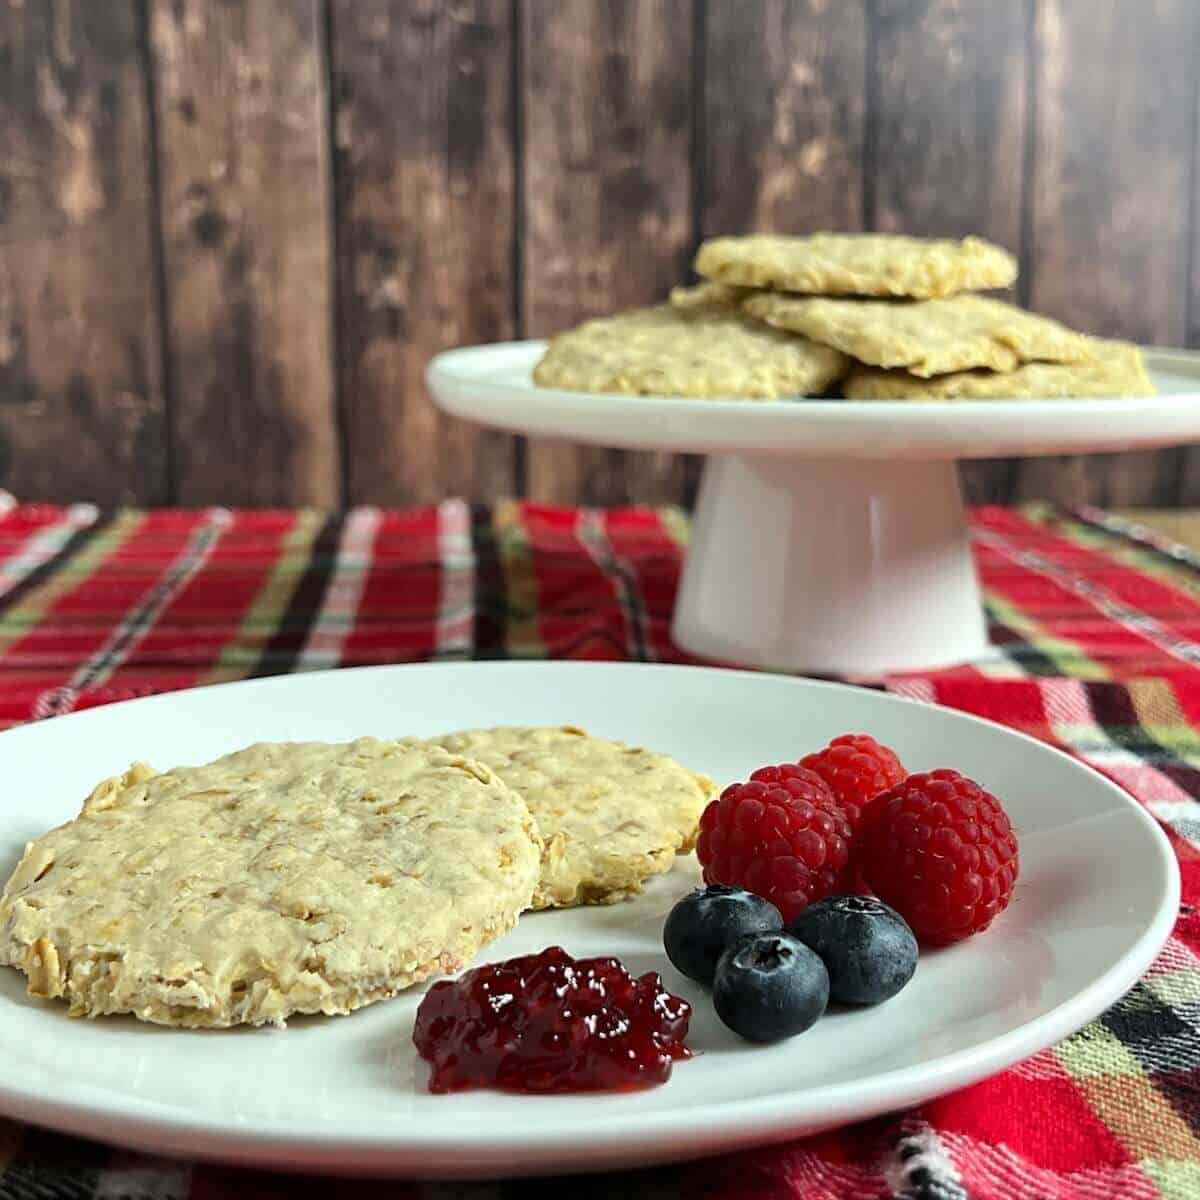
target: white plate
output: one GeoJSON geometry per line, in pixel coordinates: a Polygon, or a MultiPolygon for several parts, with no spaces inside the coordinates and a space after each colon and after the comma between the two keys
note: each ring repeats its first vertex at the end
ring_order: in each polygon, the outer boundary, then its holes
{"type": "Polygon", "coordinates": [[[660,947],[660,923],[674,900],[696,883],[696,865],[687,858],[635,903],[529,916],[484,955],[494,960],[560,943],[576,955],[617,954],[635,971],[654,969],[695,1004],[692,1061],[678,1064],[668,1085],[636,1094],[531,1098],[481,1092],[432,1097],[409,1039],[419,995],[408,995],[343,1018],[297,1020],[285,1031],[176,1032],[121,1019],[71,1022],[60,1006],[28,1000],[17,972],[0,971],[0,1109],[10,1116],[150,1150],[307,1170],[463,1177],[620,1167],[680,1159],[793,1136],[902,1107],[971,1082],[1037,1051],[1079,1027],[1126,991],[1148,966],[1170,930],[1180,894],[1175,858],[1155,822],[1118,788],[1053,749],[987,722],[872,692],[783,677],[654,665],[501,663],[386,667],[275,678],[135,700],[0,734],[0,869],[7,875],[25,840],[72,816],[92,783],[140,756],[162,766],[202,761],[256,739],[346,739],[359,735],[421,734],[486,723],[566,721],[667,751],[726,783],[765,763],[789,760],[846,730],[868,730],[895,747],[912,770],[953,764],[1001,795],[1020,834],[1022,872],[1012,906],[985,936],[923,958],[907,991],[880,1009],[829,1015],[800,1039],[765,1049],[741,1044],[718,1024],[702,991],[669,969],[660,947]]]}
{"type": "Polygon", "coordinates": [[[655,448],[704,453],[753,453],[792,457],[888,459],[939,459],[1136,449],[1175,444],[1200,438],[1200,353],[1146,348],[1146,360],[1161,394],[1154,397],[1020,401],[992,400],[969,403],[834,402],[802,399],[759,402],[581,393],[533,386],[530,372],[546,346],[539,340],[478,346],[444,352],[433,359],[426,378],[438,404],[449,413],[508,430],[627,448],[655,448]]]}

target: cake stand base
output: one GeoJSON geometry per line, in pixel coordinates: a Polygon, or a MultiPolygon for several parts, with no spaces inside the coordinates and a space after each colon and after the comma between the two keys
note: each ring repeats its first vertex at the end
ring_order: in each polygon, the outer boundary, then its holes
{"type": "Polygon", "coordinates": [[[688,554],[672,626],[675,643],[692,654],[742,665],[806,673],[856,675],[935,668],[970,660],[987,650],[986,631],[955,463],[942,461],[788,459],[729,455],[707,459],[688,554]]]}

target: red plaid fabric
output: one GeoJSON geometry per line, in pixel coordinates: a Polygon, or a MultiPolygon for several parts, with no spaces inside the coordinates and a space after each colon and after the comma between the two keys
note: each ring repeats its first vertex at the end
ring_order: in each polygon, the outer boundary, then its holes
{"type": "MultiPolygon", "coordinates": [[[[1073,752],[1125,787],[1163,823],[1182,864],[1183,902],[1174,936],[1144,979],[1107,1014],[1064,1042],[1009,1071],[914,1111],[765,1151],[584,1184],[590,1195],[768,1196],[773,1200],[957,1200],[1084,1200],[1200,1197],[1200,733],[1200,562],[1190,552],[1100,512],[1032,507],[1021,511],[987,508],[972,513],[974,542],[994,648],[985,659],[951,670],[857,682],[988,716],[1073,752]]],[[[0,505],[0,726],[154,692],[283,671],[413,660],[511,657],[685,661],[667,632],[688,523],[678,510],[595,510],[504,504],[487,511],[454,501],[406,512],[361,508],[345,513],[206,510],[101,513],[94,508],[0,505]]],[[[171,1200],[353,1194],[363,1196],[528,1194],[528,1182],[476,1188],[301,1180],[142,1157],[0,1121],[0,1198],[171,1200]]]]}

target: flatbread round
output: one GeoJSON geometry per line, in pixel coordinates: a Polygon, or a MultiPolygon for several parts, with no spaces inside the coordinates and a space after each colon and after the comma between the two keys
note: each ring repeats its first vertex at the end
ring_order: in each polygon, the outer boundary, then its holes
{"type": "Polygon", "coordinates": [[[486,764],[525,800],[536,819],[545,844],[542,872],[533,900],[534,909],[614,902],[640,892],[644,879],[669,870],[676,855],[692,849],[700,815],[715,791],[713,782],[664,755],[591,736],[577,727],[503,727],[454,733],[436,739],[437,744],[486,764]]]}
{"type": "Polygon", "coordinates": [[[94,789],[79,817],[31,843],[0,898],[0,961],[25,972],[31,995],[65,999],[74,1017],[128,1012],[143,1020],[182,1027],[282,1024],[294,1013],[343,1013],[390,995],[432,974],[457,970],[483,946],[508,929],[531,900],[540,867],[541,844],[527,806],[489,770],[434,746],[363,739],[347,744],[258,744],[205,765],[157,773],[142,764],[94,789]]]}
{"type": "Polygon", "coordinates": [[[697,284],[686,286],[678,286],[672,289],[669,295],[669,302],[675,309],[686,310],[701,308],[738,309],[749,296],[758,294],[755,289],[708,281],[703,281],[697,284]]]}
{"type": "Polygon", "coordinates": [[[1028,363],[1006,374],[986,370],[957,372],[925,379],[903,371],[890,371],[860,367],[844,381],[843,389],[846,400],[948,401],[1002,399],[1037,399],[1151,396],[1157,391],[1146,371],[1140,348],[1128,343],[1091,339],[1092,361],[1078,364],[1028,363]]]}
{"type": "Polygon", "coordinates": [[[636,310],[588,322],[553,339],[532,375],[538,385],[579,391],[649,395],[759,399],[818,394],[846,373],[850,361],[839,352],[803,338],[769,329],[739,313],[704,304],[680,310],[668,304],[636,310]]]}
{"type": "Polygon", "coordinates": [[[914,238],[900,235],[820,233],[803,237],[760,235],[715,238],[702,244],[694,262],[697,273],[708,279],[728,284],[810,294],[912,297],[919,299],[951,296],[961,291],[1000,288],[1010,285],[1017,276],[1017,262],[1007,251],[974,236],[957,241],[914,238]]]}
{"type": "Polygon", "coordinates": [[[1029,361],[1072,363],[1091,359],[1090,339],[1053,320],[994,299],[970,295],[922,301],[900,301],[812,298],[768,292],[751,295],[742,305],[747,313],[771,326],[803,334],[813,340],[836,348],[863,363],[888,368],[901,368],[923,377],[976,368],[1007,372],[1029,361]]]}

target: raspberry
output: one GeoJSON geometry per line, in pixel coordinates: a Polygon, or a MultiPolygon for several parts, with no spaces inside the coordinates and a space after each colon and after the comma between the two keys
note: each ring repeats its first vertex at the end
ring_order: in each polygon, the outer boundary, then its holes
{"type": "Polygon", "coordinates": [[[742,887],[769,900],[780,910],[785,922],[794,918],[810,903],[838,890],[848,861],[853,834],[849,823],[826,783],[815,773],[794,763],[755,770],[748,782],[730,785],[702,814],[697,850],[706,883],[742,887]]]}
{"type": "Polygon", "coordinates": [[[853,830],[857,833],[863,825],[868,804],[882,792],[901,782],[907,774],[895,753],[866,734],[845,734],[833,739],[825,749],[801,758],[800,765],[814,771],[824,779],[844,810],[853,830]]]}
{"type": "Polygon", "coordinates": [[[1018,871],[1018,847],[1009,819],[996,798],[956,771],[945,769],[911,776],[876,799],[861,837],[859,865],[873,891],[902,915],[923,943],[949,944],[987,928],[1009,903],[1018,871]]]}

